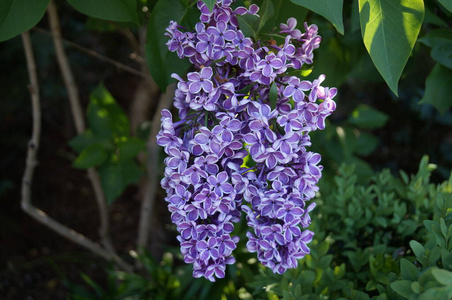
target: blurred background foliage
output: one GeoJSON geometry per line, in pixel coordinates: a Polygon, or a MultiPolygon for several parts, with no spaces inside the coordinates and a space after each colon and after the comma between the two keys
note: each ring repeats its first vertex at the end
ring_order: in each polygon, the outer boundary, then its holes
{"type": "MultiPolygon", "coordinates": [[[[140,273],[125,273],[63,242],[51,232],[40,227],[42,235],[33,234],[36,223],[21,213],[18,199],[26,146],[30,134],[31,118],[25,61],[20,38],[13,37],[30,28],[40,77],[44,132],[39,158],[40,164],[33,188],[35,201],[52,215],[57,216],[89,236],[97,226],[93,196],[80,170],[96,166],[101,176],[102,186],[111,209],[113,240],[123,254],[133,249],[140,202],[137,184],[145,180],[145,164],[139,158],[144,152],[151,128],[149,124],[157,106],[157,98],[151,100],[145,121],[133,125],[132,101],[142,78],[119,69],[66,43],[66,50],[76,77],[89,129],[76,137],[66,100],[67,94],[59,74],[45,13],[49,0],[30,1],[8,0],[0,4],[0,58],[4,71],[1,78],[0,200],[0,239],[6,241],[1,248],[0,292],[10,298],[28,295],[37,297],[51,293],[72,299],[345,299],[452,299],[452,154],[452,62],[452,6],[448,0],[424,1],[357,0],[317,1],[291,0],[237,0],[236,4],[266,7],[267,21],[255,30],[262,33],[270,32],[289,17],[297,17],[299,29],[305,22],[317,24],[322,38],[321,47],[315,51],[314,65],[303,69],[300,75],[311,80],[326,73],[325,85],[338,87],[337,108],[323,132],[314,132],[312,150],[323,155],[324,175],[311,228],[316,234],[311,246],[312,254],[300,262],[300,268],[276,276],[258,264],[254,256],[245,251],[246,222],[238,223],[236,230],[241,239],[236,256],[238,263],[228,268],[226,278],[213,283],[191,277],[191,268],[182,262],[176,240],[176,230],[170,223],[161,190],[158,195],[153,234],[166,236],[160,239],[159,251],[132,252],[124,257],[130,261],[139,260],[144,267],[140,273]],[[411,25],[399,24],[405,31],[384,20],[397,20],[413,9],[411,25]],[[395,37],[384,39],[377,31],[393,32],[395,37]],[[377,53],[385,53],[388,57],[386,69],[377,53]],[[374,12],[369,6],[382,14],[366,23],[374,12]]],[[[166,90],[172,72],[184,73],[190,65],[166,50],[164,32],[169,20],[176,20],[189,30],[198,21],[199,13],[191,0],[137,0],[57,1],[64,39],[94,50],[103,55],[138,70],[145,64],[161,90],[166,90]]],[[[204,2],[212,7],[213,0],[204,2]]]]}

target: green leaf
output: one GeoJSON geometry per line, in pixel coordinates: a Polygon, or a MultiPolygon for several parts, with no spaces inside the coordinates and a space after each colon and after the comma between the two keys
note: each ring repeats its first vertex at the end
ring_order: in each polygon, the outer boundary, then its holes
{"type": "Polygon", "coordinates": [[[129,121],[125,113],[112,96],[101,83],[91,94],[87,113],[88,123],[90,128],[96,137],[112,139],[127,136],[129,136],[130,128],[129,121]]]}
{"type": "Polygon", "coordinates": [[[179,25],[184,24],[183,26],[188,25],[189,20],[196,14],[200,13],[195,7],[186,7],[178,0],[166,0],[162,1],[158,1],[151,13],[148,24],[146,47],[146,57],[149,69],[152,76],[163,92],[170,83],[175,80],[171,78],[171,73],[176,73],[182,76],[188,69],[191,64],[187,59],[180,59],[177,54],[169,51],[166,45],[169,39],[165,34],[166,29],[169,25],[170,21],[176,21],[179,25]]]}
{"type": "Polygon", "coordinates": [[[445,113],[452,105],[452,98],[449,96],[452,95],[452,70],[449,69],[437,63],[427,78],[425,90],[423,98],[421,99],[419,103],[426,103],[431,105],[435,107],[441,114],[445,114],[445,113]]]}
{"type": "Polygon", "coordinates": [[[274,13],[275,13],[273,4],[271,0],[264,0],[259,10],[260,20],[259,30],[262,29],[267,22],[274,17],[274,13]]]}
{"type": "Polygon", "coordinates": [[[95,143],[97,140],[93,133],[89,128],[88,130],[87,130],[81,134],[75,137],[69,141],[69,145],[75,152],[80,153],[85,148],[89,145],[95,143]]]}
{"type": "Polygon", "coordinates": [[[431,55],[433,59],[445,66],[452,69],[452,30],[442,29],[437,29],[430,32],[418,40],[432,48],[431,55]]]}
{"type": "Polygon", "coordinates": [[[216,2],[216,0],[202,0],[202,2],[204,2],[209,9],[211,13],[216,2]]]}
{"type": "Polygon", "coordinates": [[[249,14],[244,14],[246,15],[237,15],[237,19],[239,24],[239,27],[242,31],[245,37],[252,37],[256,42],[258,39],[259,32],[260,26],[260,19],[258,16],[249,14]]]}
{"type": "Polygon", "coordinates": [[[416,281],[418,277],[419,271],[419,269],[412,263],[406,259],[404,258],[402,258],[400,262],[400,266],[401,274],[402,278],[408,280],[412,281],[416,281]]]}
{"type": "Polygon", "coordinates": [[[119,151],[119,155],[120,159],[125,159],[127,160],[135,158],[138,153],[145,150],[146,142],[140,139],[133,137],[132,137],[118,144],[119,151]]]}
{"type": "Polygon", "coordinates": [[[101,177],[101,181],[103,190],[105,194],[108,204],[111,204],[116,198],[120,196],[126,187],[130,184],[136,182],[140,178],[142,174],[142,170],[138,167],[135,161],[131,160],[120,160],[118,161],[111,161],[107,163],[102,164],[99,168],[99,173],[101,177]]]}
{"type": "Polygon", "coordinates": [[[67,0],[75,9],[84,14],[98,19],[121,22],[127,22],[138,23],[138,17],[136,8],[137,6],[137,0],[98,0],[94,1],[90,0],[67,0]]]}
{"type": "Polygon", "coordinates": [[[425,259],[424,257],[425,253],[425,249],[423,245],[418,242],[414,240],[411,240],[410,243],[409,243],[412,250],[415,255],[417,260],[423,265],[425,264],[425,259]]]}
{"type": "Polygon", "coordinates": [[[0,3],[0,42],[10,39],[34,27],[42,18],[46,10],[50,0],[35,0],[31,1],[27,0],[2,0],[0,3]]]}
{"type": "Polygon", "coordinates": [[[432,270],[432,274],[438,282],[444,285],[448,286],[452,286],[452,272],[446,270],[440,269],[436,269],[436,268],[432,270]]]}
{"type": "Polygon", "coordinates": [[[412,50],[420,30],[424,15],[424,5],[422,0],[402,0],[398,1],[388,0],[359,0],[360,10],[360,22],[363,39],[365,46],[378,70],[387,83],[391,90],[398,96],[397,86],[400,77],[412,50]]]}
{"type": "Polygon", "coordinates": [[[275,82],[273,82],[270,88],[269,94],[270,104],[271,108],[274,109],[276,108],[276,104],[278,97],[278,90],[275,82]]]}
{"type": "Polygon", "coordinates": [[[344,34],[344,29],[342,13],[343,5],[343,0],[318,0],[314,1],[310,0],[290,0],[293,2],[315,12],[316,13],[324,17],[333,24],[336,29],[342,34],[344,34]]]}
{"type": "Polygon", "coordinates": [[[400,295],[406,298],[409,298],[412,293],[413,293],[411,287],[411,281],[407,280],[400,280],[392,283],[390,285],[393,290],[400,295]]]}
{"type": "Polygon", "coordinates": [[[90,145],[83,149],[83,150],[73,163],[73,167],[81,169],[85,169],[101,165],[108,157],[107,153],[102,145],[98,143],[95,143],[90,145]]]}
{"type": "Polygon", "coordinates": [[[356,146],[354,150],[356,154],[365,156],[369,155],[375,150],[378,145],[380,141],[377,137],[369,133],[362,131],[358,132],[358,137],[356,141],[356,146]]]}
{"type": "Polygon", "coordinates": [[[348,119],[348,122],[361,128],[371,129],[375,129],[383,127],[386,123],[389,117],[384,113],[373,108],[367,105],[361,104],[352,112],[348,119]]]}
{"type": "Polygon", "coordinates": [[[296,28],[303,29],[303,22],[307,16],[308,10],[303,7],[286,0],[273,0],[274,17],[267,20],[264,24],[263,28],[261,28],[261,32],[267,33],[272,31],[279,26],[280,23],[286,23],[289,18],[293,17],[297,19],[297,24],[296,28]]]}
{"type": "Polygon", "coordinates": [[[452,2],[449,0],[437,0],[440,4],[450,12],[452,13],[452,2]]]}

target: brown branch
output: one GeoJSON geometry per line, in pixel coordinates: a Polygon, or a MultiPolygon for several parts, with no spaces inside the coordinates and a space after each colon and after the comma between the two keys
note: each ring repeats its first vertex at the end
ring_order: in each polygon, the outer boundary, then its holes
{"type": "MultiPolygon", "coordinates": [[[[60,35],[60,39],[66,44],[86,54],[96,58],[100,60],[110,64],[116,67],[117,69],[122,70],[141,77],[145,78],[149,78],[149,74],[144,73],[117,61],[103,55],[93,50],[80,45],[71,41],[64,39],[60,35]]],[[[35,26],[34,30],[47,35],[53,37],[52,33],[40,28],[36,27],[35,26]]]]}
{"type": "MultiPolygon", "coordinates": [[[[60,68],[67,91],[72,111],[72,115],[76,126],[77,133],[80,134],[84,132],[86,127],[79,97],[78,91],[67,56],[64,50],[61,36],[60,25],[56,7],[54,0],[50,1],[47,12],[52,35],[54,43],[58,64],[60,68]]],[[[105,196],[102,190],[99,176],[97,172],[93,167],[88,170],[88,176],[93,187],[99,211],[100,219],[100,225],[99,232],[103,246],[111,253],[117,263],[126,270],[131,270],[131,267],[129,266],[118,256],[116,254],[109,235],[109,227],[108,208],[106,204],[105,196]]]]}
{"type": "Polygon", "coordinates": [[[158,180],[159,146],[157,144],[156,137],[159,131],[160,127],[161,110],[170,107],[174,96],[175,84],[171,84],[167,89],[165,94],[162,94],[159,100],[158,106],[154,114],[152,121],[150,137],[147,143],[147,172],[148,180],[145,187],[145,190],[141,208],[141,212],[137,244],[137,248],[140,249],[146,246],[148,242],[150,225],[150,217],[152,216],[157,188],[158,180]]]}
{"type": "Polygon", "coordinates": [[[28,146],[26,162],[26,166],[22,181],[21,194],[22,192],[21,206],[24,211],[39,222],[68,239],[84,247],[94,253],[108,260],[113,259],[125,270],[131,270],[130,266],[126,264],[112,253],[104,249],[98,244],[90,240],[83,235],[71,229],[48,216],[46,213],[34,206],[31,201],[31,186],[33,179],[34,171],[37,164],[37,155],[39,147],[41,130],[41,115],[39,89],[36,68],[30,36],[28,31],[22,34],[22,39],[25,51],[26,61],[30,82],[29,90],[32,102],[32,115],[33,123],[32,136],[28,146]]]}

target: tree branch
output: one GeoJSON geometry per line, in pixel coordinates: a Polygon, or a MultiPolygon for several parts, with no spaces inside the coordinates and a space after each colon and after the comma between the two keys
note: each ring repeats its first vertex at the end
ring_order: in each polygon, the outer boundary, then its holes
{"type": "MultiPolygon", "coordinates": [[[[49,22],[54,43],[58,64],[60,68],[67,91],[72,111],[72,115],[76,126],[77,133],[80,134],[84,132],[86,127],[79,97],[78,90],[72,72],[70,65],[63,46],[60,27],[56,6],[53,0],[49,4],[47,12],[48,12],[49,22]]],[[[127,264],[118,256],[116,254],[109,235],[109,225],[108,208],[106,204],[105,196],[102,189],[99,176],[97,172],[93,167],[88,170],[88,176],[93,187],[99,211],[100,219],[100,225],[99,232],[103,246],[114,256],[117,263],[122,266],[127,264]]],[[[131,267],[127,265],[127,269],[131,269],[131,267]]]]}
{"type": "Polygon", "coordinates": [[[39,89],[36,68],[30,36],[28,31],[22,34],[22,39],[25,51],[26,61],[30,82],[29,90],[32,102],[32,115],[33,123],[32,136],[28,146],[25,171],[23,177],[21,191],[22,195],[21,204],[23,210],[33,218],[61,235],[78,244],[86,248],[92,252],[108,260],[113,259],[125,270],[131,271],[133,269],[112,253],[104,249],[98,244],[90,240],[83,235],[67,227],[48,216],[46,213],[34,206],[31,201],[31,186],[33,179],[34,171],[37,164],[37,155],[39,147],[41,130],[41,115],[39,89]]]}
{"type": "MultiPolygon", "coordinates": [[[[96,58],[100,60],[110,64],[116,67],[116,68],[144,78],[149,79],[149,74],[142,72],[110,58],[103,55],[93,50],[80,45],[71,41],[64,39],[60,35],[60,39],[66,44],[86,54],[96,58]]],[[[36,27],[35,26],[34,30],[47,35],[53,37],[52,33],[40,28],[36,27]]]]}
{"type": "Polygon", "coordinates": [[[156,138],[160,128],[161,111],[166,108],[170,108],[173,100],[175,88],[175,84],[171,84],[167,89],[165,94],[162,94],[152,120],[151,131],[149,139],[147,143],[147,170],[148,180],[146,185],[141,208],[141,212],[137,244],[137,248],[140,249],[146,246],[149,238],[150,218],[152,216],[157,188],[158,180],[158,165],[159,147],[156,138]]]}

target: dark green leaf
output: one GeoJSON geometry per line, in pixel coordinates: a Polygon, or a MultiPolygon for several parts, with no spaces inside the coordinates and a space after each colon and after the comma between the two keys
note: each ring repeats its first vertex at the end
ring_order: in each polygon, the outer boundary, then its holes
{"type": "Polygon", "coordinates": [[[34,27],[42,18],[46,10],[50,0],[35,0],[31,1],[27,0],[2,0],[0,3],[0,42],[14,37],[34,27]]]}
{"type": "Polygon", "coordinates": [[[344,30],[342,13],[343,7],[343,0],[318,0],[314,1],[310,0],[290,0],[293,2],[315,12],[316,13],[324,17],[333,24],[336,29],[342,34],[344,34],[344,30]]]}
{"type": "Polygon", "coordinates": [[[451,70],[437,63],[427,78],[426,83],[425,92],[423,97],[419,103],[425,103],[429,104],[433,106],[443,115],[452,105],[452,70],[451,70]]]}
{"type": "Polygon", "coordinates": [[[246,14],[244,15],[237,15],[237,19],[239,23],[239,26],[246,38],[247,37],[251,37],[256,41],[257,41],[259,33],[260,23],[260,19],[259,17],[255,15],[246,14]]]}
{"type": "Polygon", "coordinates": [[[367,105],[361,104],[355,109],[349,117],[348,122],[357,126],[361,128],[372,129],[380,128],[384,126],[389,118],[386,114],[371,107],[367,105]]]}
{"type": "Polygon", "coordinates": [[[260,21],[259,30],[262,29],[267,22],[274,17],[274,9],[273,4],[271,0],[263,0],[263,2],[259,10],[260,21]]]}
{"type": "Polygon", "coordinates": [[[122,160],[118,161],[111,161],[107,163],[102,164],[99,168],[99,172],[101,177],[102,187],[104,191],[108,204],[111,204],[116,198],[120,196],[124,189],[130,184],[136,182],[140,178],[142,174],[142,170],[136,165],[135,161],[131,160],[122,160]]]}
{"type": "Polygon", "coordinates": [[[369,155],[375,150],[378,145],[380,140],[375,136],[369,133],[363,131],[359,131],[358,136],[356,142],[356,146],[354,150],[355,153],[359,155],[363,155],[364,156],[369,155]]]}
{"type": "Polygon", "coordinates": [[[216,0],[202,0],[202,2],[204,2],[209,9],[211,13],[216,2],[216,0]]]}
{"type": "Polygon", "coordinates": [[[83,150],[73,163],[73,167],[81,169],[85,169],[101,165],[108,157],[107,153],[102,145],[98,143],[95,143],[90,145],[83,149],[83,150]]]}
{"type": "Polygon", "coordinates": [[[452,30],[442,29],[437,29],[430,32],[418,40],[432,48],[431,55],[433,59],[445,66],[452,69],[452,30]]]}
{"type": "Polygon", "coordinates": [[[98,0],[94,1],[90,0],[67,0],[73,7],[82,13],[95,18],[106,20],[121,22],[127,22],[138,23],[138,17],[136,8],[137,6],[137,0],[98,0]]]}
{"type": "Polygon", "coordinates": [[[271,109],[275,109],[276,108],[276,104],[278,97],[278,90],[275,82],[273,82],[270,88],[269,95],[271,109]]]}
{"type": "Polygon", "coordinates": [[[92,288],[98,297],[101,297],[107,293],[95,282],[87,275],[81,272],[80,275],[85,282],[92,288]]]}
{"type": "Polygon", "coordinates": [[[427,24],[431,24],[446,27],[448,26],[447,23],[436,14],[431,11],[428,7],[425,7],[425,12],[424,23],[427,24]]]}
{"type": "Polygon", "coordinates": [[[129,121],[125,113],[112,96],[101,83],[90,95],[90,101],[87,114],[89,127],[96,137],[112,139],[129,136],[130,128],[129,121]]]}
{"type": "Polygon", "coordinates": [[[411,281],[416,281],[418,277],[419,271],[419,269],[412,263],[406,259],[404,258],[402,258],[400,262],[400,265],[401,275],[403,279],[411,281]]]}
{"type": "Polygon", "coordinates": [[[69,141],[69,145],[75,152],[79,153],[85,148],[89,145],[96,142],[97,140],[93,133],[89,128],[88,130],[87,130],[81,134],[75,137],[69,141]]]}
{"type": "Polygon", "coordinates": [[[409,244],[418,261],[422,264],[424,265],[425,260],[424,256],[425,254],[425,250],[423,245],[418,242],[414,240],[411,240],[409,244]]]}
{"type": "Polygon", "coordinates": [[[127,160],[135,158],[138,153],[145,150],[146,142],[140,139],[133,137],[131,137],[124,141],[121,141],[118,146],[119,150],[119,156],[121,160],[127,159],[125,160],[127,160]]]}
{"type": "Polygon", "coordinates": [[[274,28],[279,28],[280,23],[287,23],[287,20],[291,17],[297,18],[297,24],[296,28],[303,29],[303,22],[307,16],[308,10],[301,6],[297,5],[292,2],[285,0],[273,0],[274,17],[269,19],[264,23],[263,21],[264,26],[260,31],[265,33],[270,32],[274,30],[274,28]]]}
{"type": "Polygon", "coordinates": [[[437,0],[440,4],[450,12],[452,13],[452,2],[449,0],[437,0]]]}
{"type": "Polygon", "coordinates": [[[399,1],[385,0],[359,0],[360,8],[360,21],[362,34],[364,43],[375,65],[393,92],[398,96],[397,85],[400,77],[412,50],[420,30],[424,15],[424,5],[422,0],[403,0],[399,1]]]}
{"type": "Polygon", "coordinates": [[[412,293],[413,293],[411,287],[411,281],[407,280],[398,280],[400,281],[396,281],[390,284],[391,288],[400,295],[406,298],[409,298],[412,293]]]}
{"type": "Polygon", "coordinates": [[[169,25],[170,21],[175,21],[179,24],[186,23],[188,19],[192,18],[194,14],[199,14],[199,11],[193,7],[186,7],[178,0],[166,0],[158,2],[152,11],[148,23],[146,47],[146,57],[149,69],[154,79],[162,91],[165,91],[170,82],[175,80],[171,78],[171,73],[176,73],[182,76],[188,69],[191,63],[186,59],[180,59],[176,53],[169,52],[166,44],[169,39],[165,34],[166,29],[169,25]]]}

